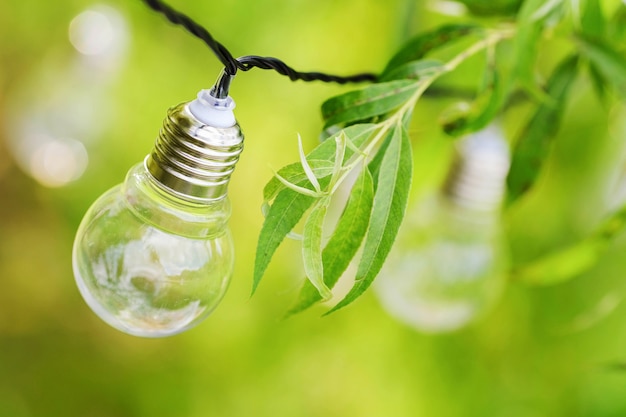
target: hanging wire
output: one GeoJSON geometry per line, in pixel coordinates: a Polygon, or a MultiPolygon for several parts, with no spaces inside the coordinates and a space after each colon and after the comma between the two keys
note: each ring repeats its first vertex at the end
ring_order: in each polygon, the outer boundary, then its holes
{"type": "Polygon", "coordinates": [[[370,73],[364,73],[347,76],[341,76],[317,72],[299,72],[277,58],[251,55],[236,58],[202,26],[186,15],[176,10],[159,0],[143,0],[148,7],[162,14],[171,22],[184,28],[191,34],[200,39],[209,47],[224,66],[224,72],[219,78],[213,90],[218,98],[223,98],[227,96],[231,80],[238,70],[247,71],[253,68],[257,68],[275,71],[282,75],[289,77],[291,81],[301,80],[306,82],[313,81],[331,82],[341,84],[361,82],[375,82],[378,78],[376,74],[370,73]]]}

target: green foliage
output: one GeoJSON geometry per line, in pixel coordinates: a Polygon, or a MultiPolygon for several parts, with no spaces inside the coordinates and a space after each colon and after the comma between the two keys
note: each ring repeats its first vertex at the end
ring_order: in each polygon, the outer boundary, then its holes
{"type": "Polygon", "coordinates": [[[578,65],[578,56],[573,56],[565,59],[555,70],[548,83],[546,93],[549,100],[539,106],[534,115],[526,126],[516,144],[507,181],[508,187],[508,202],[512,203],[531,188],[544,164],[549,152],[552,139],[556,136],[564,109],[569,90],[573,83],[577,73],[578,65]]]}
{"type": "Polygon", "coordinates": [[[414,81],[408,80],[398,80],[385,83],[372,85],[360,90],[347,93],[331,99],[325,102],[322,106],[322,114],[325,120],[325,127],[348,124],[370,119],[372,117],[386,114],[397,108],[415,93],[417,85],[414,81]]]}
{"type": "Polygon", "coordinates": [[[597,82],[603,85],[608,83],[613,86],[622,97],[626,99],[626,57],[605,41],[582,36],[578,39],[580,51],[587,56],[596,72],[600,74],[603,80],[597,82]]]}
{"type": "MultiPolygon", "coordinates": [[[[380,271],[392,247],[404,216],[410,190],[412,171],[411,135],[408,128],[416,103],[429,97],[424,95],[432,85],[470,59],[484,61],[482,80],[472,103],[456,103],[441,114],[440,123],[443,131],[454,138],[484,129],[521,100],[534,108],[517,135],[512,152],[512,163],[507,181],[509,203],[521,200],[540,178],[560,130],[563,116],[579,76],[581,56],[589,63],[589,77],[602,97],[609,88],[626,97],[626,59],[623,52],[607,39],[623,12],[619,7],[612,16],[606,16],[599,1],[529,0],[502,2],[488,14],[516,15],[516,21],[493,25],[459,24],[446,25],[410,38],[388,62],[377,83],[338,95],[322,104],[325,131],[337,131],[306,156],[301,151],[301,161],[282,168],[264,189],[266,219],[260,235],[255,267],[254,288],[258,285],[277,247],[303,218],[302,253],[306,281],[288,314],[297,313],[322,300],[329,300],[332,289],[353,261],[357,269],[351,289],[327,314],[351,304],[368,289],[380,271]],[[569,45],[566,56],[559,61],[545,84],[538,69],[542,44],[556,33],[569,45]],[[326,215],[339,190],[350,193],[337,224],[327,224],[326,215]],[[349,177],[357,178],[353,184],[346,184],[349,177]]],[[[530,284],[546,284],[566,281],[593,266],[610,239],[601,231],[532,262],[516,266],[510,276],[530,284]]],[[[479,14],[486,5],[479,2],[464,2],[472,12],[479,14]]]]}
{"type": "MultiPolygon", "coordinates": [[[[369,223],[373,199],[373,181],[369,169],[362,169],[360,174],[353,187],[349,199],[333,233],[322,252],[323,274],[325,285],[332,288],[337,282],[346,269],[359,248],[365,235],[369,223]]],[[[316,287],[308,281],[305,281],[297,301],[288,314],[293,314],[301,311],[320,301],[322,297],[316,287]]]]}
{"type": "Polygon", "coordinates": [[[344,299],[331,310],[332,312],[349,304],[357,298],[369,287],[380,270],[393,244],[405,212],[412,173],[412,158],[410,142],[408,134],[399,122],[391,129],[389,145],[385,150],[377,176],[378,180],[372,205],[371,219],[364,245],[363,252],[358,268],[354,286],[344,299]]]}
{"type": "Polygon", "coordinates": [[[560,283],[585,272],[595,265],[601,255],[626,226],[626,206],[613,213],[598,227],[596,231],[583,240],[548,254],[526,265],[518,270],[512,272],[513,277],[530,284],[541,285],[548,285],[560,283]]]}
{"type": "Polygon", "coordinates": [[[443,130],[448,134],[452,136],[458,136],[483,129],[497,116],[503,104],[504,94],[502,82],[495,66],[491,65],[485,72],[484,83],[482,90],[471,105],[461,109],[453,112],[449,112],[442,117],[441,122],[443,130]]]}
{"type": "MultiPolygon", "coordinates": [[[[317,317],[335,302],[321,304],[318,291],[298,268],[301,242],[285,239],[253,298],[248,300],[251,282],[248,278],[260,229],[258,206],[263,185],[270,180],[270,204],[284,186],[267,168],[271,165],[289,181],[307,187],[307,177],[299,161],[296,131],[302,132],[306,153],[316,147],[315,139],[323,124],[315,110],[325,99],[324,91],[343,93],[357,88],[294,83],[270,73],[240,72],[232,87],[248,145],[228,187],[234,209],[230,225],[236,241],[236,272],[225,300],[202,326],[175,337],[159,340],[134,339],[109,328],[90,313],[73,285],[70,254],[73,235],[86,209],[100,193],[121,181],[127,168],[150,150],[167,105],[191,98],[200,86],[209,86],[222,67],[203,46],[136,2],[108,2],[123,11],[133,35],[120,76],[107,84],[106,100],[116,105],[100,141],[86,143],[90,164],[82,179],[65,188],[48,189],[23,175],[12,159],[10,128],[15,121],[15,98],[39,68],[47,86],[54,86],[59,76],[76,87],[76,72],[58,74],[70,65],[94,57],[77,56],[68,41],[68,24],[88,2],[66,1],[0,0],[0,126],[0,274],[3,284],[0,301],[0,416],[235,417],[347,417],[626,416],[625,376],[626,362],[625,241],[623,222],[599,222],[598,230],[612,237],[583,269],[565,271],[558,282],[546,266],[534,268],[546,281],[527,281],[519,272],[549,256],[581,243],[576,240],[594,231],[610,190],[605,179],[616,176],[624,139],[614,80],[600,76],[605,95],[600,103],[591,89],[591,59],[581,51],[578,77],[568,96],[567,111],[535,186],[505,212],[515,265],[509,286],[493,313],[466,329],[444,336],[422,335],[388,317],[374,301],[371,288],[351,306],[321,321],[317,317]],[[301,296],[299,285],[313,298],[311,310],[283,322],[275,320],[301,296]],[[278,168],[295,161],[293,176],[278,168]]],[[[405,16],[416,34],[446,22],[473,22],[487,29],[516,24],[515,11],[504,17],[444,16],[428,8],[434,1],[412,1],[415,13],[399,13],[406,1],[317,1],[221,1],[170,1],[212,30],[234,53],[273,53],[296,68],[348,73],[354,70],[384,69],[383,56],[391,57],[405,16]]],[[[483,53],[479,53],[452,74],[439,79],[421,96],[408,129],[414,152],[413,203],[440,177],[452,139],[435,133],[442,109],[461,99],[471,103],[484,90],[483,53]]],[[[336,227],[330,209],[325,223],[323,258],[325,283],[341,295],[355,274],[360,249],[365,238],[371,207],[349,201],[336,227]],[[354,266],[345,266],[356,255],[354,266]]],[[[538,107],[507,78],[513,65],[513,39],[497,46],[496,67],[506,97],[497,117],[508,137],[515,141],[538,107]]],[[[554,66],[565,56],[579,51],[578,37],[583,30],[564,19],[562,23],[542,30],[534,72],[536,85],[543,91],[554,66]]],[[[626,57],[626,4],[621,0],[581,3],[601,4],[607,27],[598,39],[626,57]]],[[[348,198],[373,202],[373,177],[369,194],[350,187],[350,181],[379,167],[385,150],[376,152],[343,183],[334,205],[348,198]]],[[[476,33],[405,65],[408,71],[433,64],[438,73],[452,55],[479,39],[476,33]]],[[[330,176],[334,169],[335,139],[309,163],[318,178],[330,176]]],[[[26,94],[25,121],[39,121],[30,105],[51,98],[33,82],[37,95],[26,94]]],[[[507,0],[464,0],[490,9],[507,0]]],[[[410,73],[382,80],[418,79],[410,73]]],[[[302,233],[306,213],[294,232],[302,233]]],[[[401,228],[407,227],[410,205],[401,228]]]]}
{"type": "Polygon", "coordinates": [[[390,60],[382,74],[382,79],[391,71],[406,64],[419,62],[423,58],[429,53],[441,47],[446,46],[455,41],[463,39],[467,36],[480,31],[481,27],[473,25],[446,25],[432,31],[417,35],[406,43],[390,60]]]}
{"type": "Polygon", "coordinates": [[[463,4],[474,14],[481,16],[508,15],[512,15],[516,13],[522,3],[522,0],[457,0],[463,4]]]}
{"type": "Polygon", "coordinates": [[[323,299],[330,299],[332,294],[326,285],[324,279],[322,253],[322,229],[329,203],[329,198],[325,197],[317,200],[306,221],[302,238],[302,254],[306,276],[319,293],[323,299]]]}
{"type": "MultiPolygon", "coordinates": [[[[253,287],[254,293],[274,253],[284,239],[298,223],[306,211],[312,206],[316,199],[313,195],[314,190],[302,164],[292,164],[278,171],[277,176],[268,183],[264,190],[266,218],[260,234],[256,254],[253,287]],[[309,194],[304,190],[310,190],[309,194]]],[[[335,161],[337,142],[329,139],[312,151],[307,158],[308,165],[315,168],[312,173],[320,179],[320,185],[328,185],[335,166],[335,161]],[[322,164],[316,161],[327,161],[322,164]]],[[[358,125],[347,129],[334,136],[337,138],[343,135],[347,137],[357,146],[365,141],[373,129],[371,125],[358,125]]],[[[354,151],[349,147],[344,154],[344,158],[349,158],[354,151]]]]}

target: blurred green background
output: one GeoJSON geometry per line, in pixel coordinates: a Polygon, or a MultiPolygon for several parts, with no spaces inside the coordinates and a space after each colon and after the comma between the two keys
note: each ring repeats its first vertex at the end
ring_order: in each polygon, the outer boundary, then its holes
{"type": "MultiPolygon", "coordinates": [[[[236,114],[246,134],[246,148],[231,183],[232,227],[238,259],[231,288],[217,311],[199,327],[169,339],[147,340],[124,335],[101,322],[86,306],[75,287],[71,267],[71,243],[83,213],[101,192],[122,181],[127,169],[149,152],[168,106],[194,98],[198,89],[210,87],[222,68],[206,47],[136,1],[112,1],[107,5],[120,14],[115,36],[128,36],[110,65],[84,60],[67,39],[70,21],[94,2],[72,1],[3,0],[0,4],[0,342],[0,416],[126,417],[135,416],[311,417],[452,416],[625,416],[626,412],[626,308],[625,302],[626,238],[620,235],[593,269],[563,284],[538,288],[511,281],[502,299],[489,315],[465,329],[449,335],[423,335],[387,316],[371,292],[347,309],[322,319],[320,308],[283,321],[282,316],[298,292],[302,276],[298,242],[287,242],[279,251],[257,294],[250,298],[254,252],[261,221],[262,187],[274,170],[297,159],[297,133],[301,134],[308,150],[315,146],[322,124],[318,107],[325,99],[350,87],[290,81],[273,73],[257,70],[238,75],[230,92],[238,104],[236,114]],[[61,187],[47,187],[45,173],[36,180],[26,174],[36,159],[19,156],[25,120],[40,120],[51,107],[53,117],[40,125],[55,131],[83,132],[74,163],[88,152],[88,165],[80,178],[61,187]],[[86,126],[69,126],[75,118],[87,120],[86,126]]],[[[379,70],[407,36],[442,23],[468,19],[441,15],[423,2],[412,4],[403,0],[230,0],[222,2],[175,1],[171,3],[197,19],[236,55],[275,55],[298,69],[346,74],[379,70]]],[[[521,262],[571,243],[588,234],[609,210],[625,202],[619,186],[625,151],[624,108],[602,106],[594,96],[590,82],[583,78],[578,81],[551,159],[537,189],[506,216],[514,261],[521,262]]],[[[441,178],[451,145],[433,122],[446,103],[428,101],[418,105],[411,134],[415,149],[416,194],[441,178]]],[[[530,113],[530,107],[518,106],[503,120],[506,133],[516,132],[530,113]]],[[[539,63],[545,75],[564,48],[556,39],[546,44],[539,63]]],[[[450,82],[475,83],[477,63],[467,63],[450,82]]],[[[53,159],[40,162],[62,179],[74,175],[53,164],[67,154],[58,148],[53,159]]]]}

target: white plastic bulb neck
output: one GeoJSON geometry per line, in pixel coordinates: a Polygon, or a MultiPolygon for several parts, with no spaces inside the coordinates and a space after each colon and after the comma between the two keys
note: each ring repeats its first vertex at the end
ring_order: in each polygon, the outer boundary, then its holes
{"type": "Polygon", "coordinates": [[[221,128],[228,128],[236,125],[236,120],[233,111],[235,107],[235,102],[230,96],[224,99],[217,98],[211,95],[210,90],[205,89],[199,92],[196,99],[189,104],[189,109],[193,116],[206,125],[221,128]]]}

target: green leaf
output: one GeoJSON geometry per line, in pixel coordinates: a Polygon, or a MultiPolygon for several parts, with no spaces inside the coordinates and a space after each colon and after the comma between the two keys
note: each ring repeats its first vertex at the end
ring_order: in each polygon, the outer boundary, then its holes
{"type": "MultiPolygon", "coordinates": [[[[334,167],[334,160],[336,149],[336,142],[332,139],[344,133],[357,147],[362,145],[369,137],[377,127],[372,124],[359,124],[347,128],[337,133],[329,140],[324,141],[308,154],[306,159],[311,167],[314,174],[319,179],[332,174],[334,167]]],[[[280,169],[277,173],[285,179],[294,184],[303,186],[308,180],[301,163],[293,163],[280,169]]],[[[275,198],[278,193],[287,187],[277,178],[273,177],[264,187],[263,194],[265,202],[268,203],[275,198]]],[[[347,148],[344,154],[344,161],[351,157],[354,153],[353,149],[347,148]]]]}
{"type": "Polygon", "coordinates": [[[532,187],[540,171],[547,156],[553,139],[558,131],[567,96],[576,76],[578,67],[578,56],[570,56],[561,62],[553,73],[548,82],[547,93],[550,98],[550,102],[541,104],[523,131],[514,148],[511,166],[507,179],[508,189],[508,203],[512,203],[532,187]]]}
{"type": "MultiPolygon", "coordinates": [[[[375,191],[378,186],[379,173],[381,165],[387,149],[391,140],[394,135],[394,130],[391,130],[387,135],[368,164],[368,169],[373,179],[373,187],[375,191]]],[[[408,131],[410,124],[412,113],[412,111],[407,111],[404,116],[402,120],[402,124],[407,131],[408,131]]]]}
{"type": "MultiPolygon", "coordinates": [[[[607,31],[609,31],[608,38],[613,40],[616,45],[624,45],[626,38],[626,4],[622,3],[615,12],[608,23],[607,31]]],[[[621,48],[622,50],[625,48],[621,48]]]]}
{"type": "Polygon", "coordinates": [[[264,274],[274,253],[286,236],[297,224],[304,214],[316,200],[315,198],[302,194],[290,189],[283,189],[276,197],[273,203],[269,208],[259,236],[255,260],[252,294],[254,293],[264,274]]]}
{"type": "Polygon", "coordinates": [[[591,79],[594,89],[600,100],[606,99],[607,93],[607,88],[610,83],[598,68],[597,65],[592,62],[589,62],[589,75],[591,79]]]}
{"type": "MultiPolygon", "coordinates": [[[[301,163],[293,163],[282,168],[277,172],[281,177],[293,184],[302,185],[306,183],[308,179],[301,163]]],[[[334,163],[331,161],[314,159],[314,160],[307,159],[308,163],[311,168],[313,173],[318,179],[331,175],[334,169],[334,163]]],[[[265,185],[263,192],[263,197],[266,203],[274,199],[279,192],[287,187],[277,178],[275,177],[265,185]]]]}
{"type": "Polygon", "coordinates": [[[536,21],[544,20],[560,6],[561,6],[564,0],[547,0],[542,2],[542,3],[538,8],[537,6],[531,15],[530,15],[529,19],[531,22],[536,21]]]}
{"type": "MultiPolygon", "coordinates": [[[[316,200],[314,197],[304,195],[286,187],[276,178],[272,178],[264,189],[266,216],[260,233],[256,252],[252,293],[256,290],[275,252],[288,233],[296,226],[304,214],[316,200]],[[273,199],[271,206],[267,203],[273,199]]],[[[332,164],[337,143],[334,139],[322,143],[309,153],[307,160],[312,167],[313,172],[317,174],[312,161],[325,160],[332,164]]],[[[362,146],[378,126],[368,124],[354,126],[344,129],[343,133],[358,147],[362,146]]],[[[293,180],[291,182],[307,188],[312,188],[301,163],[298,168],[292,164],[279,171],[287,174],[285,178],[293,180]]],[[[331,174],[323,177],[318,177],[321,188],[325,188],[331,180],[331,174]]],[[[349,159],[355,152],[350,148],[345,148],[344,160],[349,159]]],[[[324,167],[321,163],[318,172],[324,167]]],[[[343,134],[340,131],[337,135],[343,134]]]]}
{"type": "Polygon", "coordinates": [[[612,83],[623,98],[626,98],[626,58],[623,53],[619,52],[603,41],[596,39],[592,39],[585,36],[581,36],[577,40],[581,52],[588,57],[590,61],[594,64],[607,81],[612,83]]]}
{"type": "Polygon", "coordinates": [[[535,63],[542,33],[546,21],[555,10],[563,8],[563,0],[551,0],[547,2],[544,0],[525,0],[518,14],[518,27],[517,34],[515,38],[515,65],[516,71],[515,75],[519,85],[538,101],[543,102],[546,98],[540,88],[538,88],[535,78],[535,63]]]}
{"type": "Polygon", "coordinates": [[[514,278],[530,284],[539,285],[549,285],[563,282],[583,273],[595,265],[603,245],[594,240],[586,240],[561,250],[543,257],[519,270],[513,272],[514,278]]]}
{"type": "Polygon", "coordinates": [[[591,37],[596,38],[601,38],[605,36],[607,25],[606,19],[602,10],[601,5],[599,0],[582,0],[580,7],[581,8],[580,19],[581,28],[582,32],[591,37]]]}
{"type": "Polygon", "coordinates": [[[515,39],[517,61],[515,66],[516,70],[516,77],[521,87],[528,92],[536,99],[542,102],[544,98],[536,85],[535,76],[535,65],[541,34],[541,27],[537,25],[530,25],[522,27],[518,30],[518,34],[515,39]]]}
{"type": "Polygon", "coordinates": [[[478,26],[463,24],[454,24],[442,26],[432,31],[419,34],[407,42],[391,59],[382,74],[382,78],[385,78],[389,72],[407,63],[421,59],[429,52],[435,49],[442,47],[460,39],[462,39],[471,34],[478,33],[483,29],[478,26]]]}
{"type": "Polygon", "coordinates": [[[316,175],[313,171],[311,166],[309,164],[305,155],[300,135],[298,135],[298,147],[300,158],[300,162],[309,182],[313,187],[316,192],[321,193],[321,188],[317,179],[316,175]]]}
{"type": "Polygon", "coordinates": [[[304,225],[302,244],[302,254],[305,273],[309,281],[317,290],[320,296],[326,300],[331,298],[332,294],[330,290],[324,282],[324,271],[322,259],[322,236],[323,224],[330,200],[329,196],[318,200],[312,209],[304,225]]]}
{"type": "Polygon", "coordinates": [[[452,136],[459,136],[470,132],[474,132],[482,129],[488,125],[495,117],[499,111],[504,101],[504,93],[495,68],[485,73],[485,86],[483,90],[472,104],[466,110],[448,117],[442,117],[443,130],[448,134],[452,136]]]}
{"type": "Polygon", "coordinates": [[[364,120],[372,117],[386,114],[402,105],[405,102],[414,94],[418,87],[418,82],[410,80],[398,80],[385,83],[371,85],[359,90],[352,91],[332,98],[323,103],[322,108],[322,114],[325,121],[325,128],[335,125],[347,124],[364,120]]]}
{"type": "Polygon", "coordinates": [[[381,165],[386,153],[386,151],[394,135],[394,129],[388,133],[373,157],[368,164],[367,168],[371,175],[373,179],[373,187],[375,191],[378,186],[379,173],[381,165]]]}
{"type": "MultiPolygon", "coordinates": [[[[580,4],[580,19],[581,31],[588,37],[594,39],[600,39],[605,38],[607,30],[607,22],[601,7],[600,1],[596,0],[582,0],[582,4],[580,4]]],[[[589,72],[594,88],[601,99],[606,98],[606,87],[610,82],[592,60],[589,64],[589,72]]]]}
{"type": "Polygon", "coordinates": [[[328,314],[348,305],[360,296],[371,284],[379,272],[390,251],[405,213],[408,197],[412,172],[412,156],[410,140],[407,132],[402,125],[398,124],[392,129],[393,135],[387,148],[379,170],[378,181],[379,185],[375,191],[372,209],[371,219],[364,245],[363,252],[358,268],[354,285],[346,297],[327,313],[328,314]]]}
{"type": "Polygon", "coordinates": [[[396,80],[411,79],[418,80],[423,77],[427,77],[437,73],[443,72],[444,68],[442,61],[428,59],[426,60],[412,61],[397,67],[382,75],[378,81],[383,82],[396,80]]]}
{"type": "MultiPolygon", "coordinates": [[[[345,271],[361,245],[369,224],[373,198],[373,181],[370,173],[367,169],[363,169],[352,188],[348,201],[332,235],[322,253],[322,258],[325,284],[332,289],[336,283],[345,271]]],[[[303,285],[297,301],[286,315],[291,315],[303,311],[322,299],[317,289],[307,280],[303,285]]]]}
{"type": "Polygon", "coordinates": [[[548,254],[512,273],[514,277],[527,283],[541,285],[548,285],[560,283],[573,278],[587,271],[596,264],[601,254],[617,236],[626,229],[626,205],[612,214],[598,227],[596,231],[587,238],[560,250],[548,254]]]}
{"type": "Polygon", "coordinates": [[[514,15],[518,10],[523,1],[524,0],[456,0],[467,6],[467,7],[472,14],[480,16],[514,15]]]}

